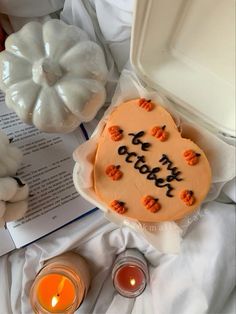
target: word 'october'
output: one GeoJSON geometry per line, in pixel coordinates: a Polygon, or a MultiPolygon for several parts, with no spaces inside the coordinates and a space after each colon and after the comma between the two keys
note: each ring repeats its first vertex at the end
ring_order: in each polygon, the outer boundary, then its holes
{"type": "MultiPolygon", "coordinates": [[[[181,173],[177,167],[172,167],[173,162],[169,160],[166,154],[162,154],[162,155],[159,161],[162,165],[167,165],[167,169],[172,173],[165,178],[158,178],[157,173],[161,171],[161,167],[156,167],[152,168],[145,163],[145,156],[141,155],[141,156],[134,152],[129,152],[128,147],[126,146],[120,146],[118,149],[118,155],[126,155],[125,161],[128,163],[134,163],[134,168],[139,171],[140,174],[147,174],[146,179],[154,181],[155,185],[160,188],[167,188],[166,194],[169,198],[174,196],[170,193],[174,189],[169,182],[172,182],[173,180],[180,181],[183,179],[178,177],[181,173]]],[[[146,151],[151,144],[147,143],[143,143],[139,138],[145,134],[142,130],[136,134],[134,133],[130,133],[128,134],[134,136],[133,141],[132,139],[132,144],[137,145],[141,145],[141,149],[146,151]]]]}

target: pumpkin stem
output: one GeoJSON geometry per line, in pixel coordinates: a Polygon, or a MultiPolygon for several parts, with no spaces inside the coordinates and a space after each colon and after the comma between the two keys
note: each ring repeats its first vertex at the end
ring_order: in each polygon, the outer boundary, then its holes
{"type": "Polygon", "coordinates": [[[61,68],[59,64],[52,60],[48,58],[44,58],[34,63],[32,70],[33,78],[34,82],[40,85],[45,85],[52,86],[62,77],[63,73],[61,68]]]}

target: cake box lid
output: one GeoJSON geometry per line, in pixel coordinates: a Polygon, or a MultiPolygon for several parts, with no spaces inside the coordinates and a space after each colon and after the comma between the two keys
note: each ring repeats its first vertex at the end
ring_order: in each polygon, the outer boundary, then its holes
{"type": "Polygon", "coordinates": [[[187,1],[183,0],[136,0],[132,32],[131,49],[131,62],[140,78],[151,87],[163,93],[178,106],[178,110],[182,111],[196,120],[204,122],[214,130],[228,137],[236,137],[235,107],[235,0],[216,1],[210,0],[187,1]]]}

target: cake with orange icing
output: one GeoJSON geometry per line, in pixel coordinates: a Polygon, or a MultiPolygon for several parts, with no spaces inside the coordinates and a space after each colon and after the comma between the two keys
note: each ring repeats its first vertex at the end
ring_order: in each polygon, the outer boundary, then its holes
{"type": "Polygon", "coordinates": [[[205,198],[209,190],[211,179],[211,170],[207,159],[203,151],[191,140],[182,137],[171,115],[162,106],[145,99],[135,99],[123,103],[114,109],[110,115],[99,139],[94,164],[93,178],[95,191],[100,200],[116,213],[125,217],[143,222],[152,222],[178,220],[195,210],[205,198]]]}

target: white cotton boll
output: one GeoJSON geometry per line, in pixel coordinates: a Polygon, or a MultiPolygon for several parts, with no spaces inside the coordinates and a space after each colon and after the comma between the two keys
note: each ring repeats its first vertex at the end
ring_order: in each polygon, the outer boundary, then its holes
{"type": "Polygon", "coordinates": [[[9,140],[6,134],[1,131],[0,132],[0,147],[1,149],[1,145],[5,145],[4,146],[8,144],[9,142],[9,140]]]}
{"type": "Polygon", "coordinates": [[[4,226],[6,222],[16,220],[20,218],[24,215],[28,208],[28,202],[29,188],[27,184],[23,182],[19,179],[19,180],[10,176],[15,176],[17,171],[19,167],[23,156],[21,151],[11,143],[9,141],[8,137],[4,133],[0,131],[0,227],[4,226]],[[21,181],[25,185],[21,186],[21,181]]]}
{"type": "Polygon", "coordinates": [[[28,208],[28,201],[26,200],[22,201],[21,201],[14,203],[7,203],[6,206],[6,211],[4,216],[5,222],[9,222],[12,221],[19,219],[24,216],[24,215],[28,208]]]}
{"type": "Polygon", "coordinates": [[[5,162],[7,166],[8,170],[8,176],[15,175],[21,163],[23,155],[22,153],[17,147],[13,146],[15,144],[10,144],[8,147],[8,152],[7,150],[8,156],[8,160],[5,160],[5,162]]]}
{"type": "Polygon", "coordinates": [[[8,177],[4,178],[0,178],[0,200],[7,201],[12,199],[17,192],[18,188],[18,184],[16,180],[12,178],[8,177]]]}
{"type": "Polygon", "coordinates": [[[18,184],[18,188],[15,195],[10,199],[8,200],[11,202],[16,202],[24,200],[28,198],[29,192],[29,188],[27,184],[22,181],[23,184],[26,184],[23,186],[19,186],[18,184]]]}
{"type": "Polygon", "coordinates": [[[1,151],[0,162],[0,177],[6,176],[10,176],[15,175],[19,167],[22,160],[22,153],[17,147],[11,146],[9,146],[13,144],[9,144],[8,146],[3,147],[3,150],[1,151]]]}
{"type": "Polygon", "coordinates": [[[18,165],[16,161],[8,157],[8,159],[3,161],[0,160],[0,163],[2,163],[0,170],[0,177],[14,176],[16,174],[18,167],[18,165]]]}
{"type": "MultiPolygon", "coordinates": [[[[5,163],[1,162],[1,159],[0,161],[0,177],[4,177],[7,176],[7,171],[5,163]]],[[[0,150],[1,152],[1,147],[0,150]]]]}
{"type": "Polygon", "coordinates": [[[4,214],[6,209],[6,205],[5,202],[0,200],[0,218],[3,217],[4,214]]]}
{"type": "Polygon", "coordinates": [[[15,147],[13,143],[10,143],[8,137],[4,133],[0,131],[0,153],[1,151],[0,158],[0,177],[3,177],[15,175],[18,168],[19,168],[22,158],[22,152],[16,147],[15,147]]]}

